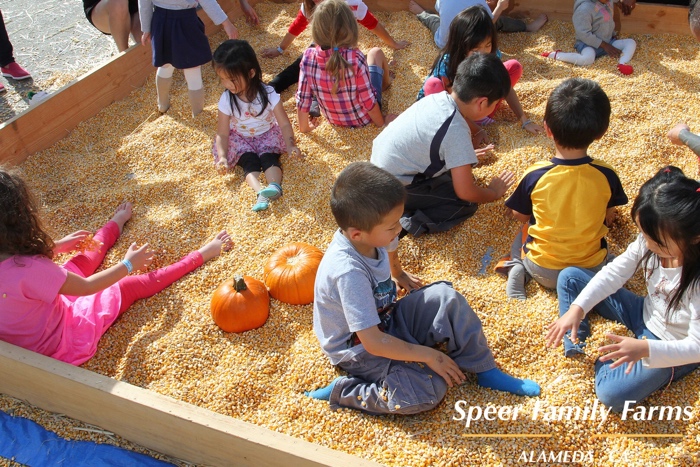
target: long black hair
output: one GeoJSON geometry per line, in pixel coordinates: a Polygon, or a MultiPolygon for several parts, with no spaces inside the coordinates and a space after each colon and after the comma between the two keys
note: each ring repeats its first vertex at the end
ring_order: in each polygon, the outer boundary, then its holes
{"type": "MultiPolygon", "coordinates": [[[[231,39],[223,42],[216,50],[213,55],[212,64],[215,71],[223,74],[232,80],[239,79],[244,80],[246,84],[245,99],[250,103],[255,102],[257,98],[261,104],[261,114],[269,104],[269,98],[263,82],[261,69],[255,52],[247,41],[235,39],[231,39]],[[251,69],[254,72],[251,77],[251,69]]],[[[227,91],[229,96],[232,109],[236,109],[238,113],[242,113],[239,104],[239,99],[234,93],[227,91]]]]}
{"type": "Polygon", "coordinates": [[[446,44],[434,61],[432,69],[437,69],[440,62],[446,54],[450,56],[447,68],[447,77],[451,84],[454,80],[459,64],[466,58],[469,53],[487,39],[491,39],[492,45],[491,53],[495,53],[498,49],[497,42],[497,31],[490,13],[480,5],[475,5],[464,10],[455,17],[450,24],[448,38],[446,44]]]}
{"type": "MultiPolygon", "coordinates": [[[[667,310],[667,317],[678,308],[684,295],[697,291],[700,284],[700,183],[685,176],[680,168],[668,166],[659,171],[649,180],[643,184],[631,210],[631,214],[645,235],[662,247],[670,240],[677,244],[682,253],[682,269],[679,287],[672,293],[667,310]]],[[[660,258],[649,250],[641,260],[648,274],[660,265],[660,258]]]]}

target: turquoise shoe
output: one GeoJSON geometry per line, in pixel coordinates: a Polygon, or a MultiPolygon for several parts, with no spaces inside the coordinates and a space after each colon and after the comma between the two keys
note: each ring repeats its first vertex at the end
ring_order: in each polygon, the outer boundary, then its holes
{"type": "Polygon", "coordinates": [[[256,212],[262,211],[268,209],[270,200],[266,197],[258,193],[258,197],[256,203],[252,208],[253,211],[256,212]]]}
{"type": "Polygon", "coordinates": [[[266,187],[262,189],[258,193],[259,196],[263,196],[267,198],[271,201],[273,201],[281,197],[283,193],[282,188],[278,183],[272,182],[266,187]]]}

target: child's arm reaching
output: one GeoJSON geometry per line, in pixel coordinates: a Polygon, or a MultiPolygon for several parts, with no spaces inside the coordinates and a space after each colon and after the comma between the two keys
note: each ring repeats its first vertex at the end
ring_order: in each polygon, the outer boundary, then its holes
{"type": "Polygon", "coordinates": [[[288,155],[297,159],[302,157],[302,153],[296,145],[293,128],[285,111],[281,99],[274,108],[273,113],[281,130],[286,146],[288,155]]]}
{"type": "MultiPolygon", "coordinates": [[[[222,25],[229,39],[238,39],[238,32],[236,27],[231,22],[226,14],[216,0],[199,0],[199,3],[206,14],[212,20],[215,25],[222,25]]],[[[242,2],[241,5],[243,7],[242,2]]]]}
{"type": "Polygon", "coordinates": [[[374,34],[386,44],[393,49],[398,50],[403,49],[409,46],[410,42],[404,40],[396,41],[385,28],[381,22],[377,22],[376,26],[371,30],[374,34]]]}
{"type": "Polygon", "coordinates": [[[239,0],[239,3],[248,23],[255,25],[259,25],[259,19],[253,7],[250,6],[247,0],[239,0]]]}
{"type": "Polygon", "coordinates": [[[218,157],[217,168],[224,170],[228,168],[228,164],[227,160],[229,144],[230,121],[230,117],[219,110],[218,114],[217,133],[215,139],[215,143],[218,157]]]}
{"type": "Polygon", "coordinates": [[[545,134],[544,128],[529,119],[522,108],[518,96],[512,87],[506,97],[506,101],[521,123],[522,128],[533,134],[545,134]]]}
{"type": "Polygon", "coordinates": [[[299,128],[301,133],[307,133],[313,131],[317,126],[317,118],[309,118],[309,112],[303,112],[297,107],[297,117],[299,128]]]}
{"type": "Polygon", "coordinates": [[[145,244],[139,248],[133,243],[125,255],[125,260],[107,269],[92,275],[86,278],[79,276],[71,272],[67,272],[67,277],[65,282],[59,291],[60,294],[76,296],[85,296],[94,294],[114,284],[125,276],[130,272],[125,262],[127,262],[132,266],[133,270],[140,270],[150,265],[153,259],[153,251],[151,251],[148,244],[145,244]]]}
{"type": "Polygon", "coordinates": [[[512,172],[506,171],[497,177],[493,178],[488,187],[484,188],[477,185],[473,177],[471,165],[466,165],[456,167],[451,169],[454,189],[458,197],[463,200],[475,203],[488,203],[502,198],[508,189],[515,181],[515,177],[512,172]]]}
{"type": "Polygon", "coordinates": [[[356,332],[366,351],[374,355],[394,360],[419,362],[424,363],[444,379],[448,386],[452,387],[453,383],[460,384],[467,378],[451,358],[438,350],[425,346],[412,344],[382,332],[375,325],[373,327],[356,332]]]}
{"type": "Polygon", "coordinates": [[[496,23],[496,22],[502,13],[508,8],[509,4],[509,0],[498,0],[498,1],[495,8],[494,7],[492,12],[493,18],[493,22],[496,23]]]}

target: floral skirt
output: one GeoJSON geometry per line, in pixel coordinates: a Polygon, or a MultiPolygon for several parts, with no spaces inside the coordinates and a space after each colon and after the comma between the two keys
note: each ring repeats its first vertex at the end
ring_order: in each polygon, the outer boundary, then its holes
{"type": "MultiPolygon", "coordinates": [[[[236,165],[242,154],[250,152],[260,155],[266,153],[282,154],[286,152],[286,146],[279,126],[275,124],[266,132],[260,135],[249,137],[244,136],[232,129],[229,134],[228,151],[226,158],[226,162],[230,168],[236,165]]],[[[217,152],[216,144],[213,144],[213,150],[214,162],[218,164],[221,159],[217,152]]]]}

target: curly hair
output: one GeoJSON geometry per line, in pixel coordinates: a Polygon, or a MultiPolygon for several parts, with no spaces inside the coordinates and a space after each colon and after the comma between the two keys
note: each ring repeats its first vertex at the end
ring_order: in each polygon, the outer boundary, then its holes
{"type": "Polygon", "coordinates": [[[0,254],[13,255],[42,255],[48,258],[53,258],[54,243],[50,236],[43,230],[38,214],[37,205],[26,184],[17,174],[0,167],[0,254]]]}

